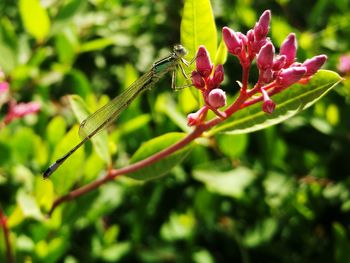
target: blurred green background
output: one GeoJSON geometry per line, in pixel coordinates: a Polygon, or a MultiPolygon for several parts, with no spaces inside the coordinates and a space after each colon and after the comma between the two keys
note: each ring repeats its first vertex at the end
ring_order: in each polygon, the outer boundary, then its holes
{"type": "MultiPolygon", "coordinates": [[[[0,0],[0,65],[10,86],[9,96],[19,102],[39,102],[41,107],[40,111],[0,127],[0,206],[8,218],[13,249],[17,262],[196,262],[200,263],[223,262],[350,262],[350,221],[349,160],[350,138],[349,105],[350,83],[346,78],[350,71],[341,72],[345,80],[313,107],[279,125],[252,134],[236,135],[221,134],[199,142],[185,160],[164,177],[144,183],[121,177],[78,199],[60,206],[49,220],[45,216],[55,198],[91,181],[104,174],[110,161],[89,143],[79,151],[49,180],[43,181],[40,174],[53,161],[79,140],[77,133],[78,125],[66,95],[76,94],[83,98],[88,108],[93,111],[121,92],[156,60],[169,53],[173,45],[180,42],[180,26],[183,1],[63,0],[17,0],[0,0]]],[[[320,54],[329,56],[325,68],[336,71],[340,56],[350,53],[350,5],[347,0],[291,1],[287,0],[253,1],[214,0],[212,5],[219,36],[223,25],[244,33],[252,28],[262,12],[269,8],[272,12],[271,29],[269,35],[277,48],[290,32],[296,32],[299,44],[298,61],[320,54]]],[[[188,99],[189,91],[171,92],[169,76],[135,101],[120,117],[105,141],[114,168],[125,166],[142,143],[168,132],[184,131],[186,115],[198,107],[194,100],[188,99]]],[[[229,55],[225,68],[225,81],[222,87],[231,96],[237,88],[235,81],[240,79],[240,68],[236,59],[229,55]]],[[[0,262],[5,262],[5,246],[2,230],[0,230],[0,262]]],[[[4,119],[8,111],[8,103],[2,103],[0,120],[4,119]]],[[[252,81],[258,73],[252,72],[252,81]]]]}

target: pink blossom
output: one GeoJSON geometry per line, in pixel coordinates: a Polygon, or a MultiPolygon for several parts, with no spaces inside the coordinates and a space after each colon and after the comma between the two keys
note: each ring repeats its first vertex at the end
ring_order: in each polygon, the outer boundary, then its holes
{"type": "Polygon", "coordinates": [[[5,117],[4,123],[9,123],[13,120],[19,118],[21,118],[26,115],[38,112],[39,111],[41,107],[39,103],[38,102],[20,103],[17,104],[14,100],[10,104],[9,111],[5,117]]]}
{"type": "Polygon", "coordinates": [[[204,80],[201,75],[198,71],[193,71],[191,75],[191,79],[192,83],[196,88],[201,89],[205,87],[205,83],[204,80]]]}
{"type": "Polygon", "coordinates": [[[314,56],[313,58],[305,60],[305,62],[301,65],[305,66],[307,71],[304,77],[308,77],[313,75],[320,69],[327,59],[327,56],[325,55],[317,55],[319,56],[314,56]]]}
{"type": "Polygon", "coordinates": [[[346,55],[341,55],[339,59],[339,62],[337,66],[338,71],[343,74],[349,74],[350,72],[350,55],[348,54],[344,54],[346,55]]]}
{"type": "Polygon", "coordinates": [[[213,68],[213,65],[210,60],[209,54],[208,52],[204,46],[200,46],[197,52],[196,59],[196,66],[197,70],[203,78],[204,78],[208,77],[211,73],[213,68]]]}
{"type": "Polygon", "coordinates": [[[260,69],[262,70],[271,69],[273,65],[274,54],[275,50],[273,44],[270,42],[268,42],[262,47],[258,55],[257,56],[257,64],[259,68],[260,69]]]}
{"type": "Polygon", "coordinates": [[[7,92],[9,90],[9,86],[8,82],[4,82],[0,83],[0,94],[3,93],[7,92]]]}
{"type": "Polygon", "coordinates": [[[195,113],[191,113],[187,115],[187,122],[188,126],[194,126],[199,124],[202,123],[206,116],[208,111],[208,107],[206,106],[204,106],[196,112],[195,113]]]}
{"type": "Polygon", "coordinates": [[[279,55],[277,56],[276,56],[273,62],[273,67],[271,68],[275,71],[278,71],[283,68],[286,62],[286,56],[284,55],[279,55]]]}
{"type": "Polygon", "coordinates": [[[276,105],[270,98],[267,92],[263,89],[261,89],[261,92],[263,96],[263,100],[262,109],[264,112],[269,114],[273,113],[274,109],[275,109],[276,105]]]}
{"type": "Polygon", "coordinates": [[[223,39],[229,52],[234,55],[240,55],[241,52],[243,47],[242,42],[242,41],[235,32],[231,29],[227,27],[224,27],[222,30],[223,39]]]}
{"type": "Polygon", "coordinates": [[[295,67],[291,67],[286,69],[282,69],[279,73],[276,80],[278,84],[279,85],[283,87],[287,87],[297,82],[303,77],[306,72],[306,67],[296,66],[295,67]]]}
{"type": "Polygon", "coordinates": [[[287,37],[283,42],[281,46],[279,54],[281,55],[285,55],[286,57],[285,67],[287,67],[291,65],[295,61],[296,55],[297,46],[296,37],[294,33],[290,33],[287,37]]]}
{"type": "Polygon", "coordinates": [[[216,109],[219,108],[220,108],[226,105],[226,95],[224,91],[221,89],[218,88],[211,90],[208,96],[208,99],[209,105],[216,109]]]}
{"type": "Polygon", "coordinates": [[[271,18],[271,12],[270,10],[266,10],[260,17],[254,28],[254,34],[256,41],[259,41],[265,38],[266,38],[267,34],[269,30],[269,26],[271,18]]]}

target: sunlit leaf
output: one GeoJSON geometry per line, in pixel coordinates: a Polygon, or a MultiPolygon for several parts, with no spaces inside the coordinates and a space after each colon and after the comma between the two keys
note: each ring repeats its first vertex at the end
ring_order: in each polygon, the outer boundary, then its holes
{"type": "Polygon", "coordinates": [[[213,164],[213,167],[208,167],[204,169],[198,169],[194,170],[193,175],[195,179],[204,183],[209,191],[216,193],[221,195],[228,196],[235,198],[241,198],[243,195],[246,187],[248,187],[253,181],[255,177],[251,170],[243,167],[239,167],[228,171],[222,171],[218,170],[218,167],[213,164]]]}
{"type": "Polygon", "coordinates": [[[227,59],[227,54],[228,54],[226,46],[224,42],[225,41],[221,41],[218,49],[216,53],[215,60],[215,65],[220,65],[218,64],[224,65],[227,59]]]}
{"type": "Polygon", "coordinates": [[[35,37],[37,41],[41,42],[43,40],[48,36],[50,28],[50,20],[46,10],[42,6],[39,0],[19,0],[19,7],[20,13],[24,26],[28,33],[35,37]]]}
{"type": "MultiPolygon", "coordinates": [[[[139,180],[147,180],[157,178],[169,172],[173,167],[181,162],[189,153],[191,149],[191,144],[187,146],[165,158],[151,165],[145,167],[133,173],[127,174],[126,176],[139,180]]],[[[169,133],[158,137],[157,137],[143,144],[136,152],[131,159],[131,164],[136,162],[144,159],[172,145],[182,139],[187,135],[183,133],[169,133]]]]}
{"type": "Polygon", "coordinates": [[[42,180],[42,178],[41,177],[37,177],[36,179],[35,177],[35,190],[34,194],[35,194],[36,201],[40,207],[43,207],[47,211],[50,209],[54,199],[54,188],[51,180],[42,180]]]}
{"type": "Polygon", "coordinates": [[[213,62],[215,57],[217,46],[217,32],[214,18],[211,5],[210,0],[185,0],[184,7],[182,16],[181,27],[181,42],[186,48],[189,52],[188,57],[193,58],[197,50],[200,45],[204,45],[209,52],[213,62]]]}
{"type": "Polygon", "coordinates": [[[111,38],[99,38],[101,39],[97,39],[86,42],[80,45],[80,52],[89,52],[97,50],[101,50],[107,47],[108,46],[113,45],[115,42],[115,40],[111,38]]]}
{"type": "Polygon", "coordinates": [[[32,196],[28,194],[23,191],[20,191],[17,196],[17,201],[21,208],[24,216],[26,218],[32,218],[37,220],[41,220],[45,218],[44,217],[41,212],[37,203],[33,196],[32,196]]]}
{"type": "Polygon", "coordinates": [[[260,102],[237,112],[230,118],[221,125],[213,129],[210,133],[214,134],[220,131],[228,132],[234,134],[246,133],[260,130],[279,123],[293,116],[303,110],[309,107],[320,99],[339,83],[341,80],[340,76],[334,72],[325,70],[321,70],[308,82],[310,83],[304,85],[298,84],[292,86],[282,92],[277,94],[272,97],[277,106],[275,110],[272,114],[267,114],[262,111],[260,102]]]}

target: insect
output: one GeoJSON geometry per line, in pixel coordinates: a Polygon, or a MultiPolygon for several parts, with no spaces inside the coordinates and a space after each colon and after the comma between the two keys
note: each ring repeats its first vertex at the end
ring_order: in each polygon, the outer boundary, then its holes
{"type": "Polygon", "coordinates": [[[187,50],[180,44],[174,46],[173,51],[170,55],[154,63],[149,71],[144,74],[134,82],[122,93],[82,121],[79,130],[79,134],[83,139],[75,146],[60,158],[58,159],[44,171],[43,176],[44,178],[48,178],[58,167],[86,142],[101,131],[110,125],[128,106],[135,98],[146,90],[151,88],[166,74],[172,72],[172,82],[171,86],[174,90],[176,87],[176,71],[179,67],[183,75],[187,78],[187,76],[182,65],[189,66],[190,63],[183,58],[187,54],[187,50]]]}

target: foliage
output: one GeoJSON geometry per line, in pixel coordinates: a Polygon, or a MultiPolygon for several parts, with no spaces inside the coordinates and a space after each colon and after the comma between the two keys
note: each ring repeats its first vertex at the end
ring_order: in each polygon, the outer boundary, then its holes
{"type": "MultiPolygon", "coordinates": [[[[336,71],[339,57],[350,51],[350,7],[347,1],[321,1],[300,3],[293,1],[211,1],[173,1],[71,0],[47,1],[31,0],[11,1],[0,1],[0,64],[10,85],[8,96],[19,103],[40,103],[40,112],[15,119],[0,128],[0,209],[7,217],[13,254],[18,262],[256,262],[348,262],[347,252],[350,246],[349,212],[350,204],[348,153],[349,145],[349,103],[350,85],[345,71],[344,81],[311,107],[280,124],[253,133],[233,134],[242,129],[258,130],[251,125],[266,125],[266,119],[277,117],[262,112],[259,105],[253,105],[250,112],[240,112],[165,162],[127,176],[122,176],[76,199],[58,206],[50,218],[45,217],[55,199],[104,175],[109,167],[123,167],[167,146],[189,132],[185,115],[199,109],[198,94],[192,88],[174,92],[170,91],[170,77],[161,81],[150,91],[135,100],[107,133],[102,134],[72,155],[49,180],[42,180],[41,173],[45,168],[79,141],[77,123],[89,113],[93,112],[127,87],[157,59],[168,54],[172,45],[180,41],[189,48],[191,58],[200,44],[206,45],[215,64],[225,63],[225,79],[222,87],[232,99],[239,87],[234,82],[242,77],[237,59],[227,55],[219,33],[223,25],[244,32],[251,28],[265,9],[271,9],[273,14],[270,37],[279,46],[290,32],[295,32],[299,41],[298,60],[302,61],[317,54],[328,54],[327,69],[336,71]],[[154,178],[167,172],[167,176],[144,182],[130,178],[154,178]],[[217,133],[224,130],[232,133],[217,133]]],[[[309,84],[297,86],[276,95],[276,102],[286,101],[284,114],[291,116],[308,102],[314,102],[340,79],[335,72],[321,71],[309,84]]],[[[0,262],[6,262],[6,245],[0,228],[0,262]]],[[[9,113],[0,92],[1,120],[9,113]]],[[[252,72],[251,81],[256,80],[259,72],[252,72]]]]}

